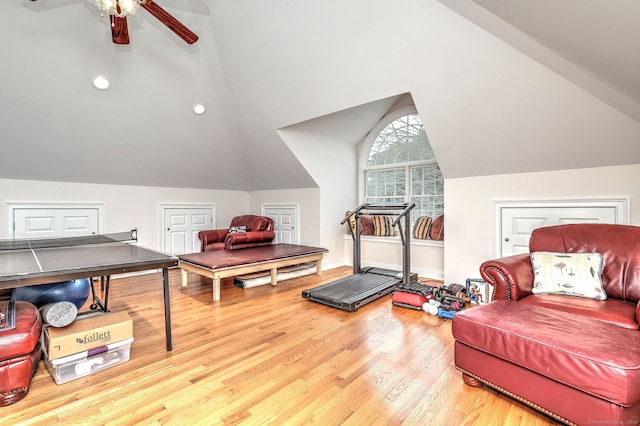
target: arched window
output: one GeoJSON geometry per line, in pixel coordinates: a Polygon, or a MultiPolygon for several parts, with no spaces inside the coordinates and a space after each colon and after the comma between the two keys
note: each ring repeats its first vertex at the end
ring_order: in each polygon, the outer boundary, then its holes
{"type": "Polygon", "coordinates": [[[365,141],[364,160],[361,168],[364,179],[364,201],[369,203],[384,202],[413,202],[417,205],[412,211],[412,224],[417,217],[426,215],[435,218],[444,213],[444,185],[443,178],[432,149],[422,122],[415,108],[403,108],[383,118],[365,141]]]}

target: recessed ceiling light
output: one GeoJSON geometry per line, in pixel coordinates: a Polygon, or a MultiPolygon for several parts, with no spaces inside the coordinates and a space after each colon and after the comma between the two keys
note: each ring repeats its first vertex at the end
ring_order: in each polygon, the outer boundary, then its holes
{"type": "Polygon", "coordinates": [[[194,114],[199,115],[201,115],[205,113],[206,111],[206,107],[202,104],[198,103],[193,106],[193,110],[194,114]]]}
{"type": "Polygon", "coordinates": [[[105,90],[109,89],[110,85],[110,83],[107,77],[103,75],[99,74],[92,77],[92,85],[95,89],[100,90],[105,90]]]}

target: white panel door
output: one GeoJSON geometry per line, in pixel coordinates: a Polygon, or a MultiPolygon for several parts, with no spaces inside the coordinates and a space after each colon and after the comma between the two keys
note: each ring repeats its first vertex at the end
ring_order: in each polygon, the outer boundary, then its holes
{"type": "Polygon", "coordinates": [[[501,252],[499,257],[522,253],[528,253],[528,247],[530,236],[534,229],[545,226],[576,223],[616,223],[616,212],[614,208],[597,206],[593,207],[581,206],[579,207],[508,207],[501,210],[502,219],[501,234],[501,252]]]}
{"type": "Polygon", "coordinates": [[[200,252],[200,241],[197,234],[202,230],[213,229],[214,221],[214,211],[213,207],[194,207],[166,206],[162,208],[164,236],[163,247],[163,252],[173,255],[178,255],[188,253],[200,252]]]}
{"type": "Polygon", "coordinates": [[[270,217],[274,222],[274,229],[276,236],[273,243],[298,244],[297,217],[297,206],[293,205],[271,205],[269,206],[264,206],[262,210],[264,216],[270,217]]]}
{"type": "Polygon", "coordinates": [[[57,237],[90,235],[99,233],[99,208],[51,207],[35,207],[16,207],[13,211],[13,231],[14,238],[36,238],[57,237]]]}

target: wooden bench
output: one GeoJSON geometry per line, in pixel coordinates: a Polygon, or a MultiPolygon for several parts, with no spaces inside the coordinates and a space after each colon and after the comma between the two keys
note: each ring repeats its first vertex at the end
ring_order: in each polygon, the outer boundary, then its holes
{"type": "Polygon", "coordinates": [[[277,268],[310,262],[316,263],[316,274],[321,275],[323,254],[329,251],[323,248],[288,244],[274,244],[265,246],[231,250],[218,250],[182,255],[178,255],[182,276],[182,287],[187,287],[188,279],[188,271],[213,279],[213,301],[220,301],[220,282],[222,278],[232,277],[249,273],[270,270],[271,274],[271,286],[277,285],[277,268]]]}

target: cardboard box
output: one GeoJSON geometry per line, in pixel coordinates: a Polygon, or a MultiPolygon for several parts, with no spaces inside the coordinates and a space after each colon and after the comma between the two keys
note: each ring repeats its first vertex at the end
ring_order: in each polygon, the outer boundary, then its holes
{"type": "Polygon", "coordinates": [[[126,340],[133,337],[133,322],[127,312],[112,312],[86,318],[80,317],[70,325],[61,328],[49,327],[43,328],[42,337],[43,350],[49,360],[56,359],[120,341],[126,340]]]}

